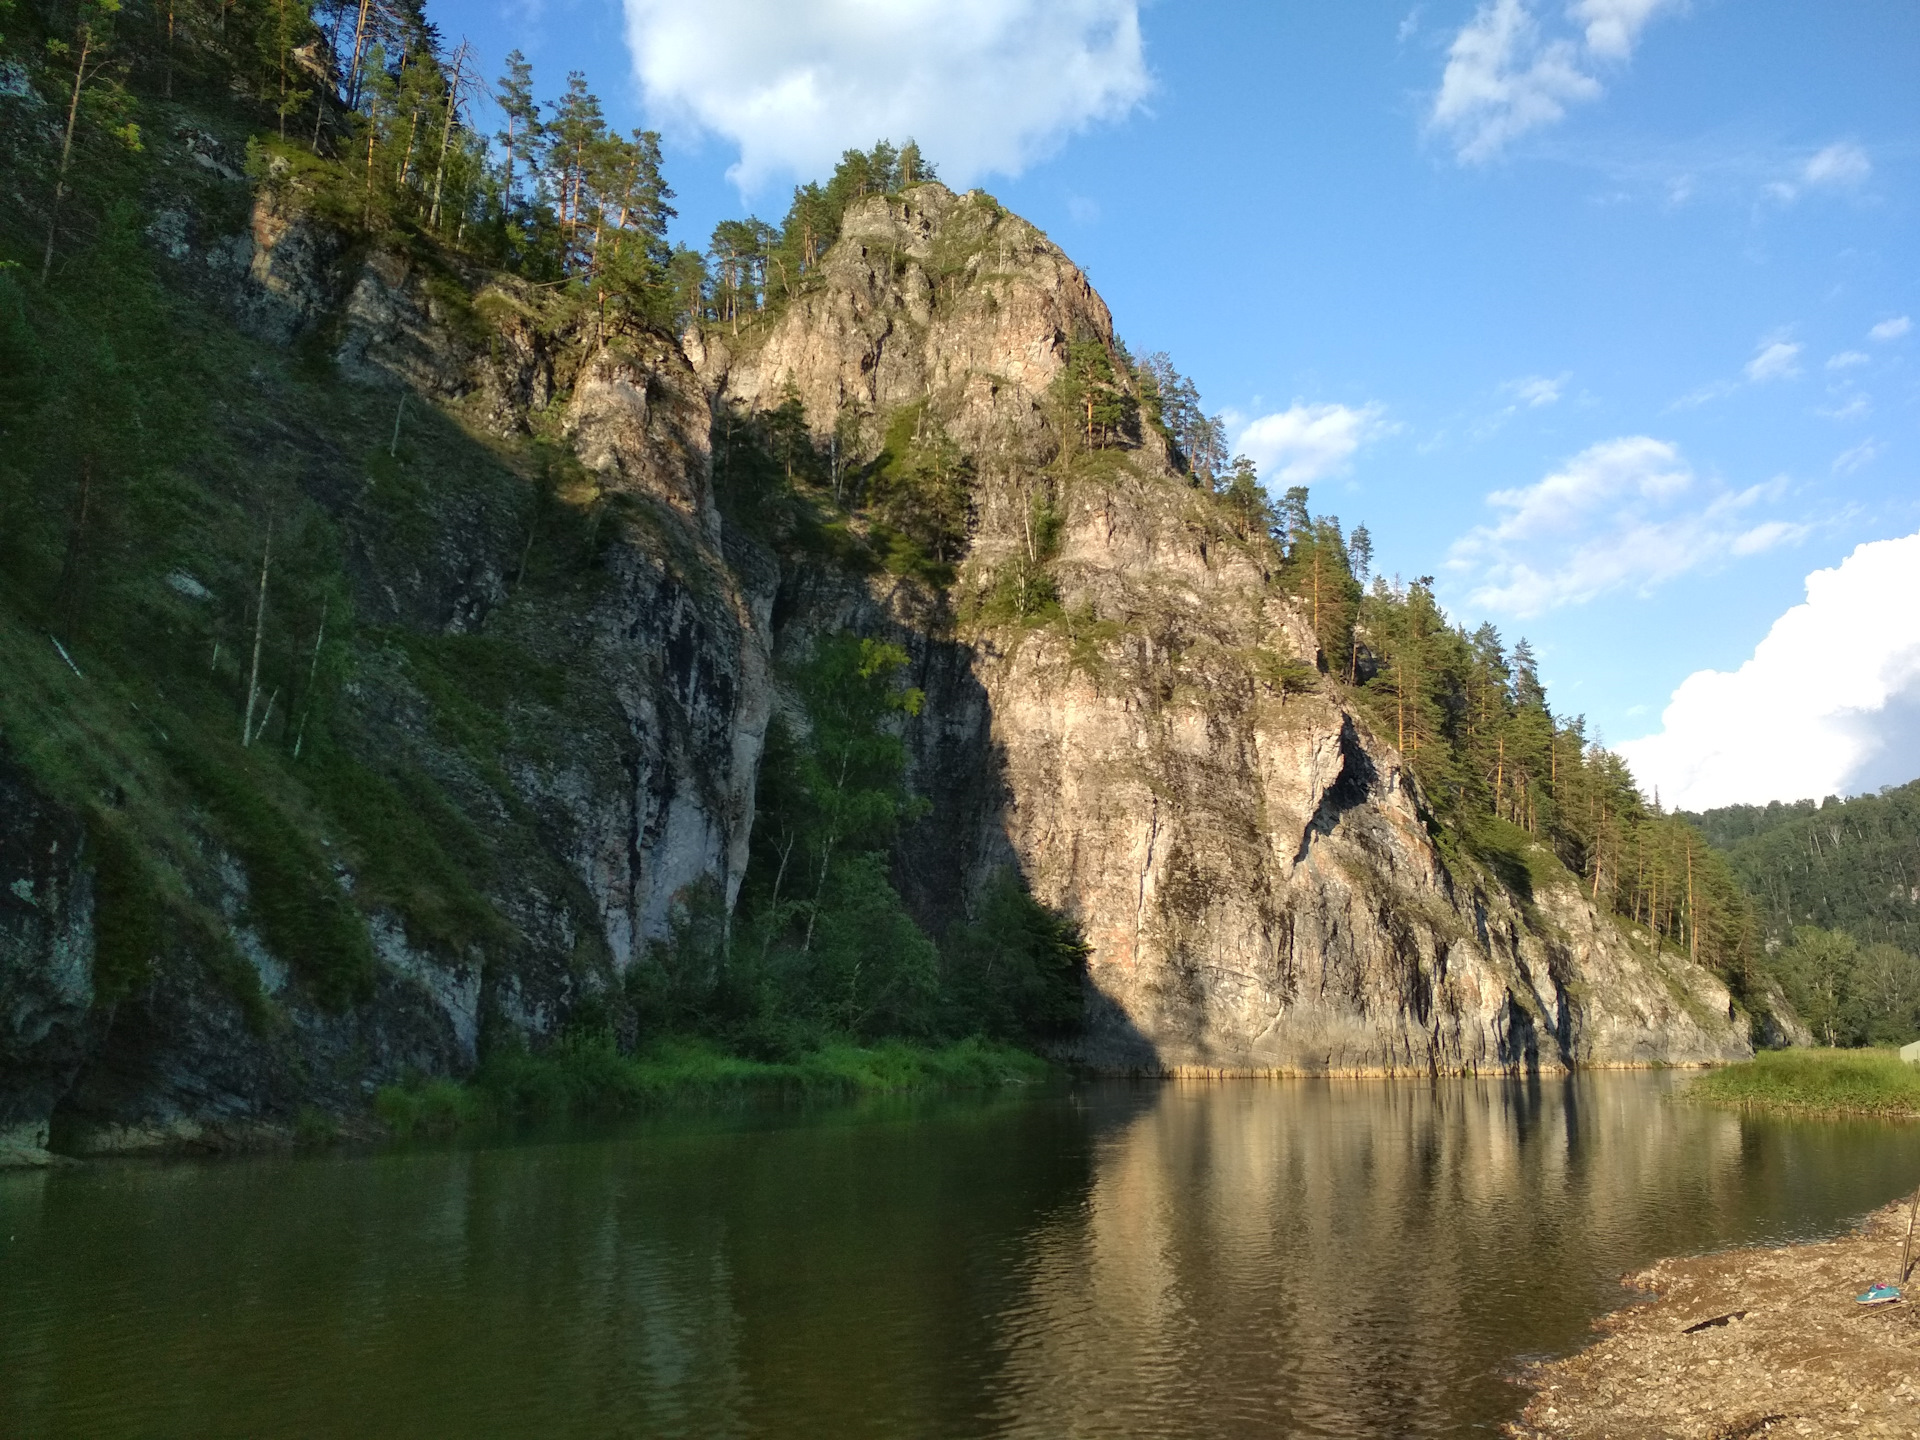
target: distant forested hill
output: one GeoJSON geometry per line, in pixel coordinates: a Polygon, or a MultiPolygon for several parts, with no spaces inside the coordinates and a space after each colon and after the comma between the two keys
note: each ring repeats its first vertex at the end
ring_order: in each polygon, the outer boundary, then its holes
{"type": "Polygon", "coordinates": [[[1723,851],[1755,902],[1767,938],[1785,940],[1796,925],[1848,930],[1861,944],[1888,942],[1912,953],[1920,953],[1920,780],[1879,794],[1840,801],[1726,807],[1690,817],[1715,847],[1723,851]]]}

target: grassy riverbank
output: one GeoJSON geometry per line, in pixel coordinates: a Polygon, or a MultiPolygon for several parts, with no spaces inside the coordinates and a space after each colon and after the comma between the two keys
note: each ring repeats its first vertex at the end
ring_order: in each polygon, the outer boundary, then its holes
{"type": "Polygon", "coordinates": [[[376,1114],[398,1135],[446,1129],[500,1117],[630,1113],[667,1104],[763,1094],[842,1095],[941,1089],[984,1089],[1043,1081],[1052,1073],[1051,1065],[1028,1051],[973,1038],[940,1047],[894,1042],[873,1045],[829,1044],[790,1061],[772,1062],[741,1057],[701,1040],[665,1041],[633,1055],[622,1055],[609,1040],[568,1042],[540,1055],[519,1052],[492,1055],[466,1083],[443,1079],[381,1089],[375,1101],[376,1114]]]}
{"type": "Polygon", "coordinates": [[[1920,1116],[1920,1067],[1902,1063],[1895,1051],[1884,1049],[1793,1049],[1758,1054],[1754,1060],[1711,1071],[1695,1080],[1685,1093],[1689,1098],[1712,1103],[1812,1114],[1852,1113],[1888,1116],[1920,1116]]]}

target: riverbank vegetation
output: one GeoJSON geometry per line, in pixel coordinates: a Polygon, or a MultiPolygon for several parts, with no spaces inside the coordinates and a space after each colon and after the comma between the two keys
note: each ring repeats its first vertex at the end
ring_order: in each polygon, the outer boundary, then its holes
{"type": "Polygon", "coordinates": [[[1749,1108],[1818,1115],[1855,1114],[1920,1118],[1920,1067],[1901,1061],[1897,1052],[1881,1049],[1795,1049],[1758,1053],[1753,1060],[1711,1071],[1693,1080],[1682,1094],[1691,1100],[1749,1108]]]}
{"type": "Polygon", "coordinates": [[[894,1041],[870,1045],[828,1044],[780,1062],[742,1056],[709,1041],[683,1038],[659,1041],[636,1053],[623,1053],[609,1036],[572,1038],[538,1055],[516,1047],[495,1050],[467,1082],[424,1078],[380,1090],[374,1103],[377,1116],[398,1136],[447,1131],[474,1124],[514,1118],[632,1114],[662,1106],[783,1097],[834,1099],[870,1094],[944,1090],[981,1090],[1043,1083],[1055,1073],[1049,1063],[1024,1050],[972,1038],[940,1046],[894,1041]]]}

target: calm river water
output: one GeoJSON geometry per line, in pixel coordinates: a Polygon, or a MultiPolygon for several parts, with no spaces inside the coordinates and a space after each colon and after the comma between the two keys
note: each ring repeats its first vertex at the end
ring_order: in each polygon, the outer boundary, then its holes
{"type": "Polygon", "coordinates": [[[1669,1102],[1677,1077],[1652,1073],[1540,1081],[1099,1084],[1037,1096],[686,1116],[433,1148],[192,1163],[118,1163],[0,1176],[0,1435],[28,1437],[445,1437],[1430,1436],[1492,1432],[1520,1403],[1504,1376],[1521,1356],[1577,1347],[1594,1316],[1622,1301],[1619,1273],[1666,1253],[1827,1234],[1920,1181],[1920,1127],[1756,1119],[1669,1102]]]}

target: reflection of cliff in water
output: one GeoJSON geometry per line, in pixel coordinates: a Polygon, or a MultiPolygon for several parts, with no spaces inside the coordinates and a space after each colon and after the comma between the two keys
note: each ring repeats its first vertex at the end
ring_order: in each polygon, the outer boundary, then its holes
{"type": "Polygon", "coordinates": [[[1744,1124],[1738,1115],[1670,1102],[1665,1077],[1581,1077],[1537,1082],[1178,1084],[1099,1145],[1088,1203],[1035,1237],[1027,1301],[1005,1317],[1009,1358],[1001,1412],[1009,1433],[1038,1435],[1159,1431],[1181,1414],[1206,1414],[1205,1433],[1437,1434],[1511,1413],[1512,1395],[1495,1372],[1510,1356],[1577,1343],[1591,1314],[1622,1299],[1611,1283],[1632,1257],[1720,1244],[1735,1236],[1779,1232],[1786,1196],[1767,1181],[1769,1169],[1808,1170],[1786,1151],[1822,1141],[1812,1132],[1744,1124]]]}
{"type": "Polygon", "coordinates": [[[856,1107],[666,1115],[638,1123],[356,1155],[265,1157],[214,1165],[125,1163],[0,1176],[0,1436],[458,1435],[467,1440],[834,1436],[834,1440],[978,1440],[982,1437],[1485,1434],[1519,1407],[1497,1373],[1519,1354],[1575,1347],[1593,1315],[1622,1300],[1614,1278],[1663,1254],[1831,1230],[1920,1178],[1920,1127],[1765,1120],[1669,1102],[1672,1074],[1612,1074],[1551,1081],[1107,1083],[1039,1096],[885,1101],[856,1107]]]}

